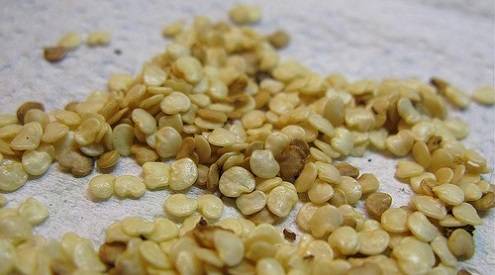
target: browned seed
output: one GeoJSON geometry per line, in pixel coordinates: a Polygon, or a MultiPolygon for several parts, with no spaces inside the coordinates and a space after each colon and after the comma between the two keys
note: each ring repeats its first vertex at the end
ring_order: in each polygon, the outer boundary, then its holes
{"type": "Polygon", "coordinates": [[[100,246],[98,255],[101,260],[106,264],[112,266],[114,265],[117,259],[126,249],[126,244],[122,242],[115,242],[111,243],[106,243],[100,246]]]}
{"type": "Polygon", "coordinates": [[[342,190],[337,188],[337,189],[334,190],[334,195],[330,200],[330,204],[335,206],[338,207],[342,205],[348,204],[347,199],[345,196],[345,194],[342,190]]]}
{"type": "Polygon", "coordinates": [[[107,152],[100,156],[98,160],[97,161],[97,167],[100,169],[104,170],[113,168],[118,162],[120,155],[116,150],[112,150],[112,151],[107,152]]]}
{"type": "Polygon", "coordinates": [[[72,101],[68,103],[64,106],[64,110],[69,111],[76,112],[76,106],[80,103],[76,101],[72,101]]]}
{"type": "Polygon", "coordinates": [[[341,176],[347,176],[351,177],[356,178],[359,176],[359,169],[346,162],[340,162],[333,165],[340,171],[341,176]]]}
{"type": "Polygon", "coordinates": [[[195,146],[194,138],[192,137],[188,137],[184,139],[183,139],[180,147],[176,155],[176,159],[182,159],[180,158],[190,157],[193,152],[194,152],[195,146]]]}
{"type": "Polygon", "coordinates": [[[433,136],[429,138],[426,143],[428,148],[430,152],[432,152],[439,148],[440,148],[441,142],[442,142],[442,138],[439,136],[433,136]]]}
{"type": "Polygon", "coordinates": [[[61,61],[66,55],[67,51],[67,49],[63,47],[60,47],[56,46],[54,47],[48,47],[44,48],[44,52],[43,52],[45,60],[52,63],[61,61]]]}
{"type": "Polygon", "coordinates": [[[219,177],[220,177],[219,173],[219,168],[217,164],[215,163],[209,167],[209,169],[207,177],[207,188],[210,190],[216,190],[218,186],[219,177]]]}
{"type": "Polygon", "coordinates": [[[472,203],[475,208],[480,211],[485,211],[495,207],[495,193],[493,192],[489,192],[485,194],[480,198],[472,203]]]}
{"type": "Polygon", "coordinates": [[[449,85],[450,84],[446,81],[440,78],[436,77],[432,77],[430,80],[430,84],[431,84],[439,91],[444,91],[449,85]]]}
{"type": "Polygon", "coordinates": [[[255,104],[256,104],[255,107],[256,109],[260,109],[264,107],[269,102],[271,95],[268,91],[261,90],[254,96],[255,104]]]}
{"type": "Polygon", "coordinates": [[[284,238],[289,241],[291,242],[295,241],[297,236],[295,235],[297,234],[287,229],[283,229],[284,238]]]}
{"type": "Polygon", "coordinates": [[[242,75],[238,77],[231,82],[228,87],[229,89],[229,95],[235,95],[243,93],[248,83],[248,79],[247,76],[243,75],[242,75]]]}
{"type": "Polygon", "coordinates": [[[147,162],[151,162],[156,161],[159,157],[157,153],[153,150],[150,148],[146,146],[136,144],[131,146],[131,153],[133,154],[136,161],[139,165],[142,165],[147,162]]]}
{"type": "MultiPolygon", "coordinates": [[[[107,118],[107,123],[111,125],[113,125],[120,121],[128,112],[130,109],[127,107],[126,107],[117,112],[112,116],[108,119],[107,118]]],[[[132,124],[130,118],[128,124],[132,124]]],[[[124,123],[123,121],[122,123],[124,123]]]]}
{"type": "Polygon", "coordinates": [[[199,164],[198,167],[198,177],[196,181],[196,185],[201,186],[206,186],[208,181],[208,177],[209,167],[201,164],[199,164]]]}
{"type": "Polygon", "coordinates": [[[94,167],[94,162],[92,158],[87,157],[76,151],[69,151],[62,154],[58,157],[58,161],[61,166],[66,169],[70,170],[71,174],[75,177],[83,177],[89,175],[92,171],[94,167]]]}
{"type": "Polygon", "coordinates": [[[392,202],[392,198],[389,194],[380,192],[376,192],[371,194],[366,198],[365,204],[367,211],[370,216],[379,220],[381,216],[386,210],[390,208],[392,202]]]}
{"type": "Polygon", "coordinates": [[[38,102],[33,101],[29,101],[24,103],[17,109],[17,110],[16,114],[19,122],[22,123],[24,122],[24,117],[29,110],[34,109],[38,109],[42,111],[44,111],[45,110],[43,104],[38,102]]]}
{"type": "Polygon", "coordinates": [[[289,44],[290,40],[290,37],[287,32],[286,32],[282,30],[278,30],[271,34],[267,37],[270,44],[277,49],[280,49],[285,47],[289,44]]]}
{"type": "Polygon", "coordinates": [[[280,175],[282,179],[286,181],[293,182],[296,180],[304,166],[307,153],[306,154],[303,148],[299,145],[303,144],[298,142],[296,143],[292,143],[288,146],[277,156],[277,160],[280,166],[280,175]]]}
{"type": "Polygon", "coordinates": [[[420,186],[419,192],[422,194],[430,196],[434,196],[433,187],[437,186],[438,184],[435,180],[426,178],[421,181],[420,186]]]}
{"type": "Polygon", "coordinates": [[[222,112],[208,109],[201,109],[197,111],[197,115],[204,119],[215,122],[218,122],[223,123],[228,119],[226,114],[222,112]]]}

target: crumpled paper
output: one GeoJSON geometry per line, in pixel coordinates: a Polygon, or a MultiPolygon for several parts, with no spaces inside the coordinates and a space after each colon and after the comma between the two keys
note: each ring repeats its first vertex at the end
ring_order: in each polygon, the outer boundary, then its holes
{"type": "MultiPolygon", "coordinates": [[[[449,1],[445,0],[425,1],[343,1],[259,1],[255,2],[263,7],[264,19],[256,28],[265,33],[281,28],[287,30],[293,36],[290,46],[281,53],[285,57],[292,57],[320,73],[340,72],[352,79],[365,78],[414,77],[427,81],[432,74],[447,79],[468,93],[481,84],[494,85],[493,30],[494,7],[492,1],[449,1]]],[[[160,35],[161,27],[180,18],[190,22],[193,15],[207,15],[215,20],[225,19],[232,2],[219,0],[207,1],[138,1],[126,0],[96,1],[57,1],[27,0],[23,1],[3,1],[0,11],[0,112],[14,112],[17,106],[28,99],[44,102],[47,109],[61,108],[70,101],[83,99],[91,91],[104,89],[110,74],[122,72],[137,73],[143,62],[164,50],[167,42],[160,35]],[[74,31],[85,34],[96,29],[112,32],[112,42],[108,47],[100,48],[81,47],[68,55],[66,59],[57,64],[51,64],[42,59],[42,47],[53,45],[65,32],[74,31]]],[[[23,188],[6,196],[11,208],[31,195],[46,204],[51,216],[35,231],[43,236],[58,238],[68,231],[73,231],[98,243],[104,239],[104,230],[112,221],[131,215],[153,217],[163,215],[162,205],[169,191],[147,192],[140,200],[119,200],[115,198],[101,203],[94,203],[87,199],[86,188],[89,177],[78,179],[62,173],[55,164],[46,175],[29,181],[23,188]]],[[[495,109],[472,104],[465,112],[452,111],[451,116],[461,118],[468,122],[471,132],[466,141],[467,145],[480,151],[487,157],[491,164],[495,164],[495,109]]],[[[411,192],[408,186],[393,179],[395,160],[367,152],[363,158],[351,158],[350,162],[360,167],[361,171],[375,173],[381,181],[381,189],[393,195],[393,207],[407,204],[411,192]]],[[[494,235],[495,215],[492,210],[475,231],[476,255],[470,260],[461,265],[474,274],[492,274],[495,269],[494,235]]],[[[131,159],[123,159],[114,174],[140,174],[140,169],[131,159]]],[[[299,232],[294,222],[295,210],[280,226],[299,232]]],[[[231,206],[224,211],[226,216],[238,215],[231,206]]],[[[189,193],[196,197],[201,191],[194,189],[189,193]]],[[[493,183],[493,173],[484,177],[493,183]]]]}

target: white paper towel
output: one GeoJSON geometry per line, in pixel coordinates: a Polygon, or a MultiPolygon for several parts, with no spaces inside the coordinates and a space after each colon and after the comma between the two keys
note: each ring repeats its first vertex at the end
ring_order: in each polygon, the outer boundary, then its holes
{"type": "MultiPolygon", "coordinates": [[[[290,47],[283,51],[283,56],[294,58],[321,73],[340,72],[352,78],[416,77],[425,81],[432,75],[443,77],[469,93],[480,84],[494,85],[494,7],[492,1],[449,1],[445,0],[427,1],[326,1],[306,0],[302,1],[254,1],[263,7],[264,19],[256,28],[266,33],[281,27],[291,33],[292,39],[290,47]]],[[[60,108],[70,101],[83,99],[91,90],[104,89],[108,76],[112,73],[125,72],[136,73],[144,61],[163,51],[167,42],[160,35],[161,28],[166,24],[179,19],[191,20],[192,15],[207,15],[215,20],[226,19],[226,12],[233,2],[220,0],[208,1],[134,1],[130,0],[88,1],[67,0],[60,1],[25,0],[21,1],[2,1],[0,12],[0,112],[14,112],[23,101],[34,100],[44,102],[47,108],[60,108]],[[87,33],[96,30],[106,30],[112,33],[111,46],[104,48],[89,48],[82,46],[57,65],[48,63],[42,59],[42,48],[55,43],[60,36],[69,31],[87,33]],[[115,49],[121,49],[122,55],[113,54],[115,49]]],[[[139,200],[122,200],[114,199],[101,203],[93,203],[85,197],[88,178],[76,179],[61,173],[56,164],[45,176],[30,181],[21,189],[7,196],[11,208],[31,195],[48,205],[50,218],[35,230],[42,235],[57,238],[67,231],[73,231],[98,243],[102,241],[105,228],[114,220],[130,215],[152,217],[162,215],[162,205],[168,191],[148,192],[139,200]]],[[[467,111],[450,113],[469,122],[472,131],[465,143],[486,155],[491,164],[495,164],[495,109],[472,104],[467,111]]],[[[381,189],[392,194],[394,207],[406,204],[411,193],[409,187],[393,179],[395,161],[372,153],[367,153],[363,159],[351,159],[362,171],[375,173],[382,182],[381,189]]],[[[475,232],[477,255],[463,264],[470,272],[481,274],[492,274],[495,269],[495,240],[493,234],[495,215],[493,210],[475,232]]],[[[120,163],[115,173],[139,175],[141,169],[128,159],[120,163]]],[[[294,212],[281,226],[297,231],[293,221],[294,212]]],[[[228,208],[225,215],[237,215],[234,209],[228,208]]],[[[493,174],[485,177],[493,183],[493,174]]],[[[196,196],[199,190],[190,190],[196,196]]]]}

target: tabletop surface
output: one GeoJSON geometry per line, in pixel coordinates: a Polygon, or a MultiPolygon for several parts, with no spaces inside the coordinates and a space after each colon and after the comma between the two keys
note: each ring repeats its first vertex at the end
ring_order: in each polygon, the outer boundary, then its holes
{"type": "MultiPolygon", "coordinates": [[[[495,6],[492,1],[437,0],[433,1],[342,1],[306,1],[256,1],[263,9],[263,21],[254,28],[266,33],[281,28],[288,31],[292,38],[290,46],[281,52],[283,57],[296,59],[316,71],[322,73],[340,72],[352,79],[380,79],[393,77],[416,78],[426,81],[433,75],[445,78],[468,94],[481,85],[494,85],[495,47],[495,6]]],[[[191,20],[193,15],[206,15],[216,20],[226,19],[226,13],[233,2],[220,0],[208,1],[140,1],[124,0],[100,1],[96,0],[84,1],[70,0],[62,1],[26,0],[22,1],[4,1],[0,9],[0,112],[14,112],[18,105],[28,100],[42,101],[48,109],[61,108],[70,101],[84,99],[91,91],[104,89],[109,74],[123,72],[137,74],[142,63],[164,50],[167,42],[160,34],[162,26],[179,19],[191,20]],[[104,30],[112,32],[112,42],[108,47],[100,48],[81,47],[67,56],[61,63],[51,64],[42,59],[42,48],[54,43],[66,32],[73,31],[84,34],[95,30],[104,30]],[[120,56],[114,53],[116,49],[121,50],[120,56]]],[[[47,205],[51,216],[35,231],[45,236],[56,238],[71,230],[100,244],[104,236],[104,230],[112,221],[131,215],[150,217],[163,215],[162,204],[169,191],[147,192],[140,200],[119,200],[114,198],[102,203],[93,203],[87,198],[86,188],[89,177],[77,179],[60,171],[56,164],[44,176],[29,181],[24,187],[13,193],[6,194],[10,208],[31,195],[47,205]]],[[[465,112],[452,111],[449,116],[461,118],[470,125],[470,134],[465,141],[468,146],[482,152],[493,166],[495,162],[495,108],[482,107],[473,103],[465,112]]],[[[394,207],[407,204],[411,191],[408,186],[393,179],[396,160],[367,152],[363,158],[349,158],[350,162],[358,166],[362,172],[374,172],[382,182],[380,190],[391,193],[394,207]]],[[[491,211],[475,231],[476,255],[462,265],[474,274],[491,274],[495,268],[495,238],[493,232],[495,224],[495,211],[491,211]]],[[[140,169],[131,159],[124,159],[113,173],[118,174],[140,175],[140,169]]],[[[298,231],[294,221],[295,209],[292,214],[281,226],[298,231]]],[[[230,206],[225,212],[226,216],[238,215],[230,206]]],[[[493,172],[485,178],[493,183],[493,172]]],[[[195,196],[201,191],[194,189],[189,192],[195,196]]]]}

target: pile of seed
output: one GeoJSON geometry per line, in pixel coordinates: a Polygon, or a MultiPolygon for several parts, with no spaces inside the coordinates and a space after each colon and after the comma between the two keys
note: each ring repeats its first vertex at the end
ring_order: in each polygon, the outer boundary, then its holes
{"type": "MultiPolygon", "coordinates": [[[[447,102],[458,108],[467,108],[470,98],[446,81],[433,77],[430,84],[416,80],[350,81],[340,75],[322,76],[294,61],[282,61],[276,51],[289,43],[290,37],[282,30],[264,36],[246,25],[260,21],[260,9],[239,4],[229,14],[235,26],[197,16],[191,26],[176,22],[166,27],[162,33],[173,40],[163,53],[145,64],[137,76],[118,74],[110,78],[107,91],[92,93],[85,101],[68,103],[63,110],[46,111],[40,102],[25,102],[14,115],[0,114],[0,192],[12,192],[24,185],[29,177],[43,175],[55,160],[61,169],[77,177],[88,176],[96,167],[101,174],[89,180],[88,191],[91,200],[100,201],[113,197],[139,199],[145,192],[167,188],[174,191],[164,202],[164,218],[149,220],[139,217],[126,217],[107,228],[105,241],[97,253],[89,241],[68,232],[59,242],[32,235],[32,227],[47,218],[47,209],[31,197],[17,208],[0,208],[0,274],[178,274],[371,274],[456,274],[458,261],[471,258],[475,252],[474,227],[482,223],[480,214],[495,206],[495,188],[482,177],[490,171],[485,159],[478,153],[459,142],[469,134],[465,122],[447,117],[447,102]],[[401,159],[397,162],[396,177],[409,185],[415,193],[409,205],[391,209],[392,197],[380,191],[380,180],[344,161],[346,156],[362,156],[369,148],[401,159]],[[142,175],[110,175],[120,158],[132,156],[142,168],[142,175]],[[303,235],[273,226],[288,216],[299,201],[303,203],[295,220],[303,235]],[[234,202],[242,217],[221,219],[227,198],[234,202]],[[209,191],[196,199],[185,194],[193,186],[209,191]],[[354,207],[363,200],[366,214],[354,207]]],[[[485,105],[495,104],[495,89],[483,86],[473,94],[473,99],[485,105]]],[[[0,206],[6,205],[5,198],[0,195],[0,206]]]]}

